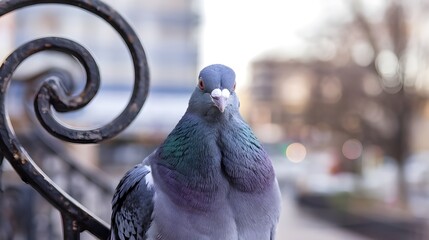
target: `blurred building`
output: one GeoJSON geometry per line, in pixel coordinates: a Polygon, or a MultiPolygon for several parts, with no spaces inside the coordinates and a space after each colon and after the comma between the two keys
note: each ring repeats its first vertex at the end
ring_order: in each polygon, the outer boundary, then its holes
{"type": "Polygon", "coordinates": [[[381,94],[382,90],[377,78],[370,71],[355,65],[336,66],[333,62],[315,61],[304,62],[300,61],[263,59],[252,63],[252,77],[249,92],[253,106],[247,113],[249,121],[258,129],[262,127],[261,136],[268,133],[267,139],[274,141],[285,141],[289,139],[303,140],[308,138],[312,128],[322,129],[327,128],[331,131],[337,131],[334,127],[358,133],[359,131],[352,120],[347,120],[342,118],[353,119],[362,109],[361,103],[356,99],[366,99],[376,97],[381,94]],[[272,138],[273,134],[277,137],[272,138]]]}
{"type": "MultiPolygon", "coordinates": [[[[110,5],[122,15],[131,25],[137,33],[141,40],[148,56],[153,86],[157,87],[164,86],[185,88],[194,84],[193,78],[197,72],[198,48],[198,38],[199,10],[195,2],[191,0],[185,0],[162,2],[152,0],[148,1],[125,0],[119,1],[103,1],[110,5]]],[[[85,46],[93,53],[105,77],[102,79],[110,84],[119,84],[124,83],[124,79],[131,76],[129,55],[123,44],[112,28],[105,22],[85,11],[77,8],[64,5],[45,5],[18,10],[15,15],[15,31],[14,45],[16,46],[37,37],[52,35],[68,37],[85,46]]]]}
{"type": "Polygon", "coordinates": [[[400,151],[398,146],[402,140],[409,142],[409,155],[428,148],[422,145],[421,133],[428,132],[426,111],[427,97],[411,90],[405,90],[399,86],[391,87],[383,85],[382,80],[370,67],[363,67],[353,63],[347,63],[339,64],[334,61],[312,61],[282,60],[267,58],[257,60],[252,63],[252,76],[248,91],[248,105],[253,107],[246,109],[246,116],[259,138],[266,143],[273,144],[285,144],[293,142],[303,143],[307,151],[312,152],[321,150],[327,151],[331,154],[333,170],[360,171],[366,166],[370,167],[379,165],[381,156],[386,156],[398,160],[400,151]],[[400,106],[405,102],[404,98],[412,104],[407,106],[407,111],[403,112],[400,106]],[[365,163],[358,163],[350,161],[356,159],[365,163]]]}

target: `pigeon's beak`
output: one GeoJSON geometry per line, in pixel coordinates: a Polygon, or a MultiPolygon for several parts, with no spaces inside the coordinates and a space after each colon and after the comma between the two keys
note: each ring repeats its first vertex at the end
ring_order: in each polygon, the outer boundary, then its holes
{"type": "Polygon", "coordinates": [[[211,93],[211,95],[213,102],[218,109],[223,113],[228,103],[228,99],[230,95],[230,93],[228,89],[225,89],[221,90],[218,88],[216,89],[214,89],[211,93]]]}
{"type": "Polygon", "coordinates": [[[227,104],[227,98],[223,97],[216,97],[218,98],[213,98],[213,101],[215,105],[220,111],[221,112],[223,113],[227,104]]]}

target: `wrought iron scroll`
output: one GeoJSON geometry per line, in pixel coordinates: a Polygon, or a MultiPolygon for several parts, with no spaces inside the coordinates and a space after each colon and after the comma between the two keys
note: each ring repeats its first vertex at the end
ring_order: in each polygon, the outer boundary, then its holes
{"type": "Polygon", "coordinates": [[[41,86],[34,101],[35,112],[42,126],[51,134],[65,141],[76,143],[96,143],[111,138],[126,128],[136,117],[143,105],[148,94],[149,80],[149,74],[145,52],[136,34],[126,21],[114,10],[107,5],[97,0],[0,0],[0,17],[14,10],[32,5],[52,3],[69,5],[84,9],[103,19],[117,31],[129,49],[132,58],[134,69],[134,87],[130,101],[120,115],[102,127],[89,130],[80,130],[67,127],[56,121],[53,113],[53,109],[59,112],[66,112],[80,109],[89,103],[97,93],[100,83],[100,76],[96,62],[85,48],[73,41],[67,39],[55,37],[49,37],[33,40],[21,46],[5,59],[0,68],[0,144],[1,154],[5,156],[24,182],[28,183],[61,212],[63,219],[64,239],[79,239],[79,232],[88,231],[100,239],[107,239],[109,232],[109,226],[86,209],[54,183],[34,162],[23,147],[15,135],[6,110],[5,97],[14,72],[25,59],[38,52],[49,50],[59,51],[71,55],[77,59],[85,69],[86,75],[86,84],[83,90],[78,94],[72,95],[66,90],[58,77],[47,78],[41,86]]]}

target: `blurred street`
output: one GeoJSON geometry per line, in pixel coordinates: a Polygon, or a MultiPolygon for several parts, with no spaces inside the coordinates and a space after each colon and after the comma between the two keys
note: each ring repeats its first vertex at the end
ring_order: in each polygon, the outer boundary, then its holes
{"type": "Polygon", "coordinates": [[[338,227],[325,221],[322,221],[299,207],[293,199],[293,195],[282,189],[283,197],[282,213],[277,231],[277,239],[280,240],[288,239],[299,240],[350,240],[364,240],[369,239],[338,227]]]}

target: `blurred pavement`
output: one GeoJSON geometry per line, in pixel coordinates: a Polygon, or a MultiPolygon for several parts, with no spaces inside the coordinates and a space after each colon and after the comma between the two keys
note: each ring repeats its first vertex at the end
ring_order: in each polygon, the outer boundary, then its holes
{"type": "Polygon", "coordinates": [[[283,197],[282,213],[278,227],[276,239],[279,240],[347,240],[368,240],[370,239],[338,227],[314,216],[301,209],[295,203],[292,195],[284,192],[283,197]]]}

